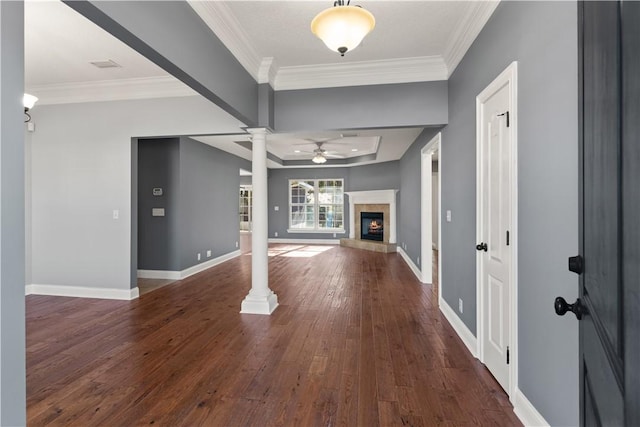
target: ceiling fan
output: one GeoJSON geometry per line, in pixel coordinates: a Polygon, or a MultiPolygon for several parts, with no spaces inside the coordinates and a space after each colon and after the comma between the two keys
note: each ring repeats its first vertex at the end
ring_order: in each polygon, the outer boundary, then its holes
{"type": "Polygon", "coordinates": [[[312,141],[317,145],[317,149],[313,150],[314,156],[311,161],[317,164],[322,164],[326,162],[328,157],[335,158],[343,158],[343,156],[337,154],[333,154],[322,148],[323,144],[328,141],[312,141]]]}

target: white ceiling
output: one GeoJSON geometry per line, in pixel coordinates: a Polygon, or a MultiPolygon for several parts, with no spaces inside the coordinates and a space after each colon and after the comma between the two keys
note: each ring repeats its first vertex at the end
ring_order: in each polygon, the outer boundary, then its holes
{"type": "Polygon", "coordinates": [[[442,55],[446,46],[452,35],[457,22],[469,6],[469,2],[457,1],[452,2],[396,1],[373,1],[369,0],[353,1],[373,14],[376,19],[376,27],[365,39],[361,46],[341,58],[337,53],[329,51],[323,43],[310,32],[310,22],[317,13],[333,5],[333,1],[316,1],[229,1],[223,2],[236,17],[260,57],[274,57],[279,65],[285,67],[294,66],[404,58],[442,55]]]}
{"type": "MultiPolygon", "coordinates": [[[[300,0],[294,1],[187,1],[258,82],[270,82],[277,90],[284,89],[437,80],[446,79],[494,10],[497,1],[383,1],[371,0],[353,1],[373,13],[376,18],[376,27],[361,46],[342,57],[328,50],[309,30],[310,21],[320,11],[333,5],[331,1],[300,0]]],[[[195,95],[193,91],[141,55],[57,0],[27,0],[25,4],[25,85],[27,90],[41,98],[41,104],[195,95]],[[99,69],[89,63],[97,60],[114,60],[120,68],[99,69]]],[[[315,145],[308,140],[336,139],[322,147],[340,157],[352,157],[375,153],[377,162],[399,159],[422,129],[413,129],[346,130],[296,134],[276,134],[269,136],[268,150],[282,160],[310,159],[315,145]],[[296,148],[308,153],[295,153],[296,148]],[[341,139],[340,134],[352,135],[341,139]]],[[[245,135],[199,137],[195,139],[249,159],[250,151],[235,142],[248,139],[245,135]]],[[[283,167],[270,160],[269,167],[283,167]]]]}

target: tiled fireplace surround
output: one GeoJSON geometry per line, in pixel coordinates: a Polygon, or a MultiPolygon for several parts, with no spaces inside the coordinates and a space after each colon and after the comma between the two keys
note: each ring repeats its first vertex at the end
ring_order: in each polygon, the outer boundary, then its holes
{"type": "Polygon", "coordinates": [[[349,198],[350,225],[349,232],[349,239],[341,239],[341,245],[346,246],[383,252],[395,252],[396,246],[396,195],[399,190],[375,190],[373,191],[367,191],[345,192],[349,198]],[[374,242],[361,239],[361,229],[360,212],[382,212],[384,217],[384,233],[383,242],[374,242]]]}

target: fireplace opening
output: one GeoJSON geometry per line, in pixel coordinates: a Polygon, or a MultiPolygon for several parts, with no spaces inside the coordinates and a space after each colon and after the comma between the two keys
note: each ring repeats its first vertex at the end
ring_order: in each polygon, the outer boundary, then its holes
{"type": "Polygon", "coordinates": [[[382,212],[361,212],[361,239],[366,240],[383,241],[384,237],[384,220],[382,212]]]}

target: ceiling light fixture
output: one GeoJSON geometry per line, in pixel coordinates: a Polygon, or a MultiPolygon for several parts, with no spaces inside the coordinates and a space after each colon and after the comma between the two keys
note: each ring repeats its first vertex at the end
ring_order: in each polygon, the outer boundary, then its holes
{"type": "Polygon", "coordinates": [[[314,157],[312,158],[312,162],[316,163],[317,164],[322,164],[326,162],[327,160],[325,156],[321,153],[316,153],[314,157]]]}
{"type": "Polygon", "coordinates": [[[31,116],[28,112],[35,104],[38,100],[38,98],[32,95],[24,93],[23,99],[24,113],[26,117],[24,121],[26,123],[30,121],[31,121],[31,116]]]}
{"type": "Polygon", "coordinates": [[[343,56],[346,52],[354,49],[359,46],[364,38],[375,26],[375,18],[371,13],[359,6],[351,6],[349,0],[345,6],[345,0],[336,0],[333,7],[327,9],[319,13],[311,22],[311,32],[321,39],[330,50],[338,52],[343,56]]]}

